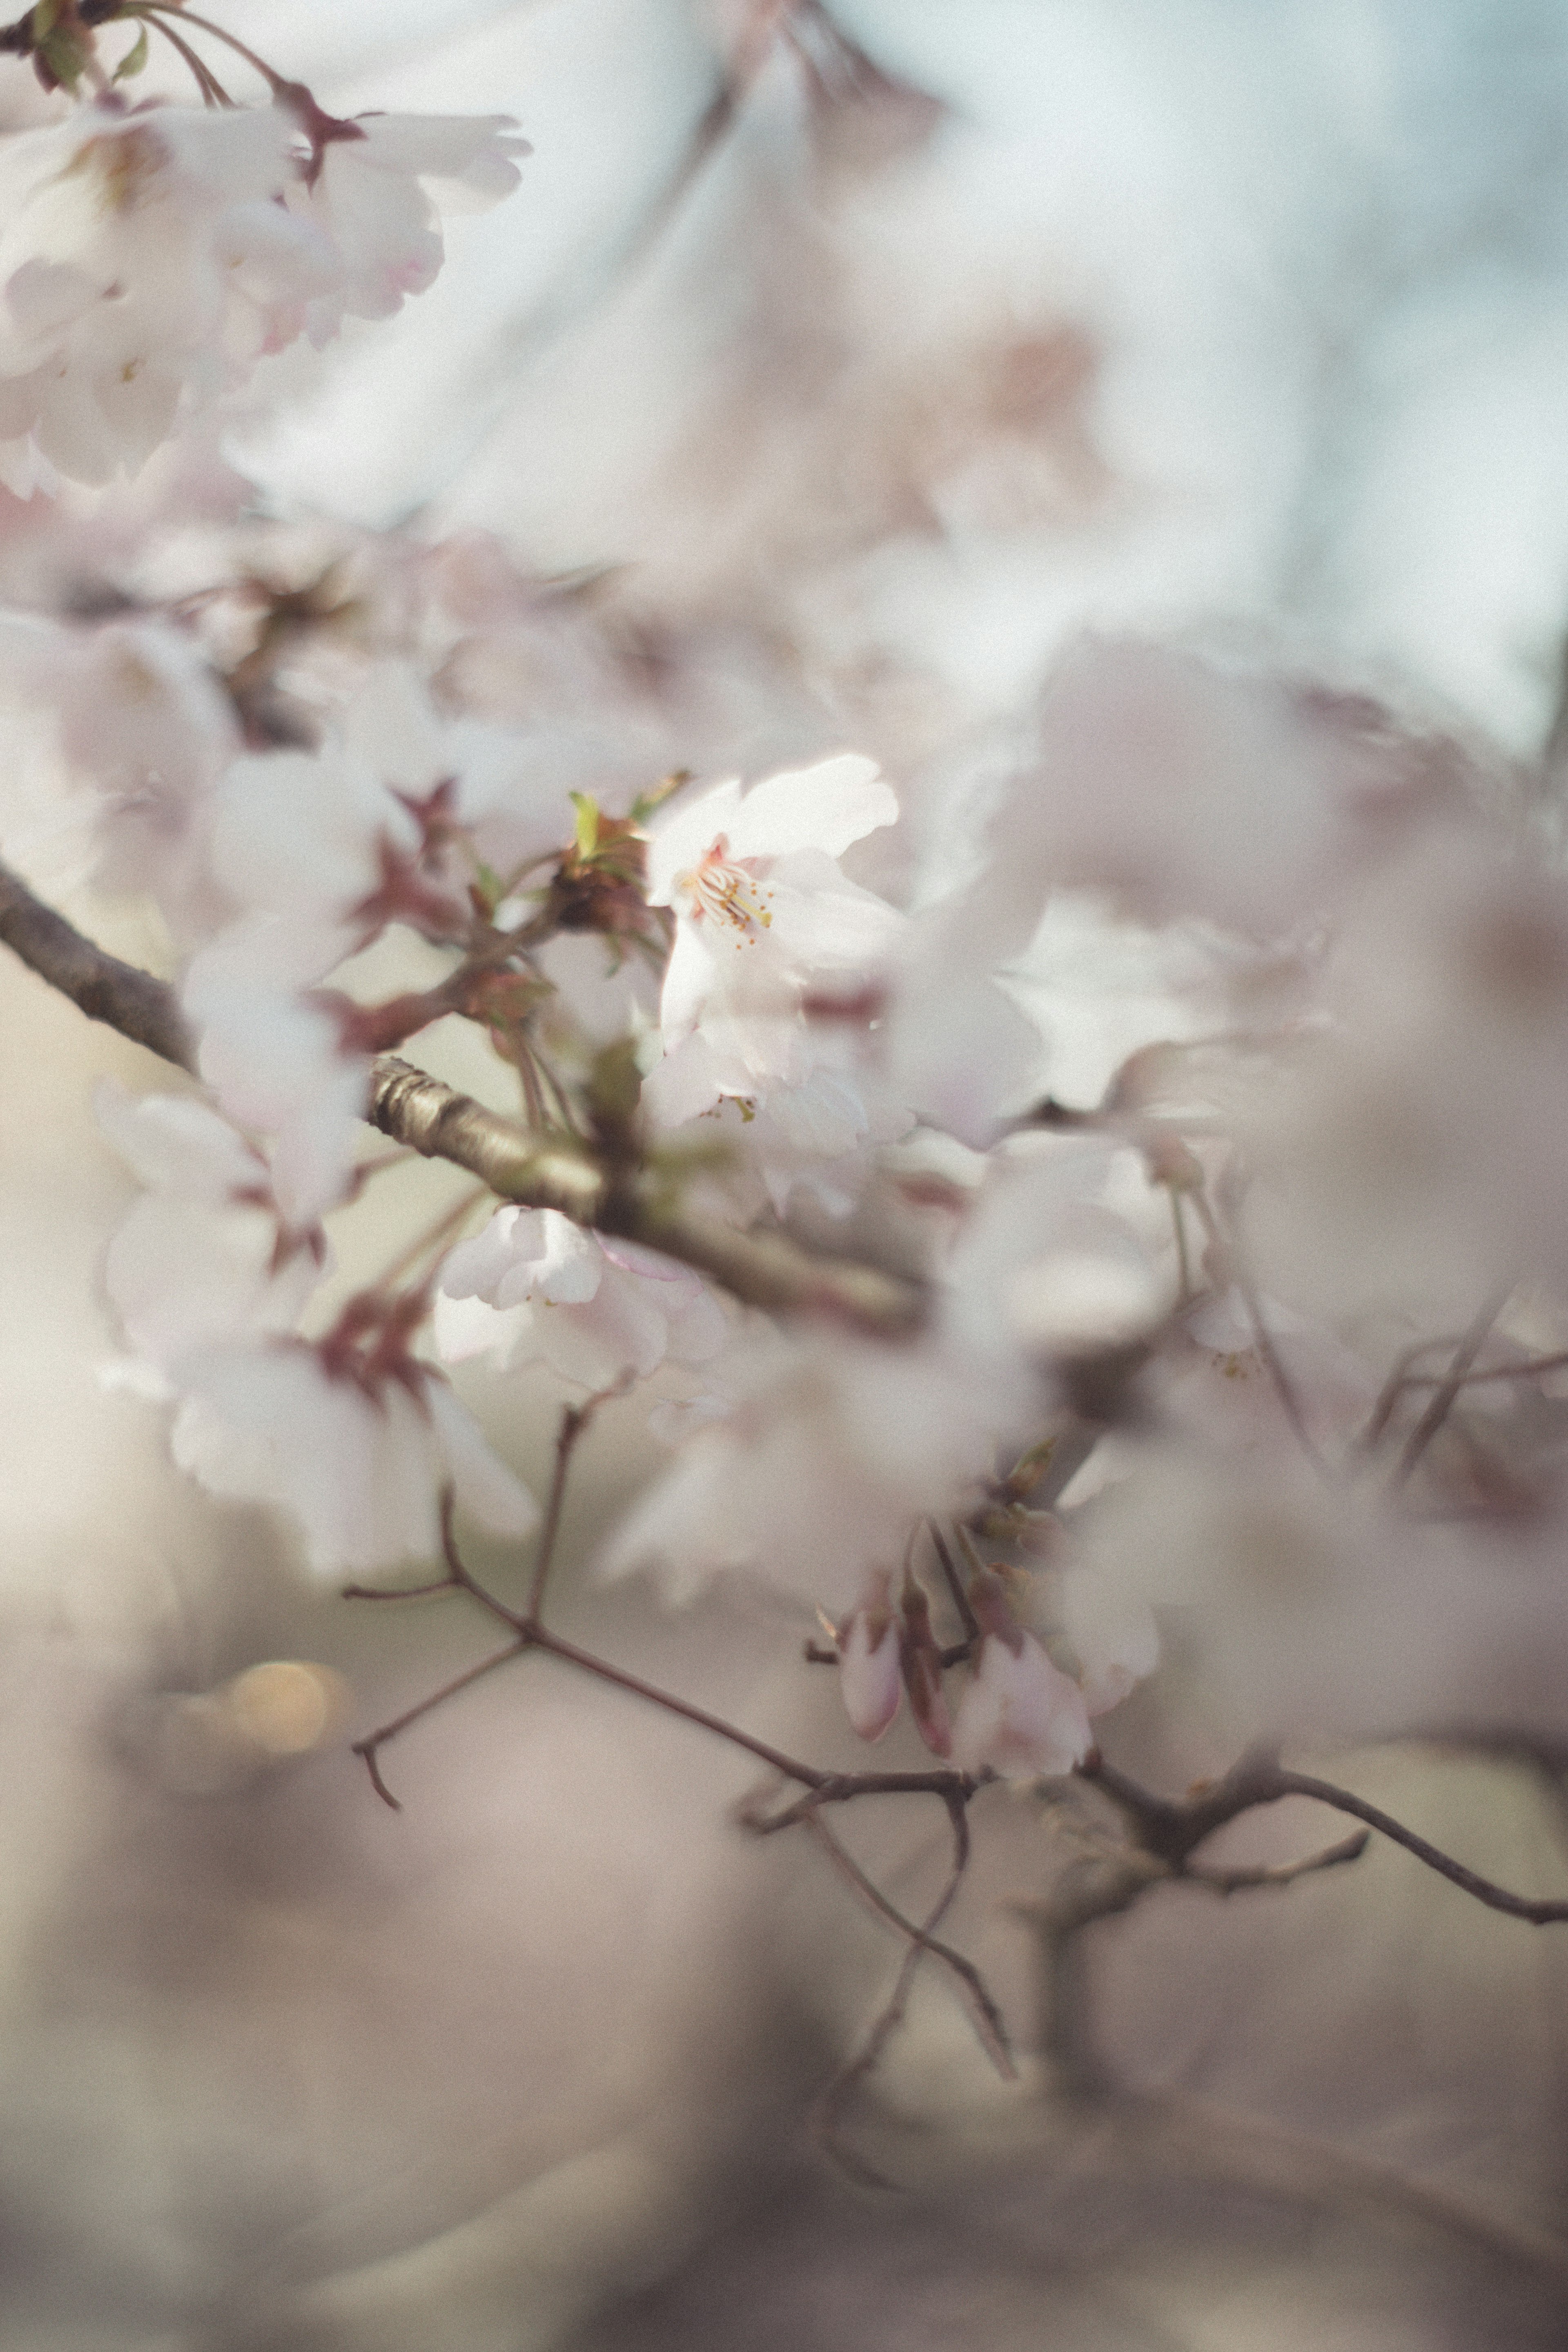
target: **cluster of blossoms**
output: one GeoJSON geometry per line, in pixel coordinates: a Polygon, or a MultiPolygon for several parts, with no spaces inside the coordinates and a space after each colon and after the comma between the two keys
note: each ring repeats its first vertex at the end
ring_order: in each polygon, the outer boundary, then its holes
{"type": "Polygon", "coordinates": [[[259,361],[304,336],[318,346],[337,334],[345,318],[384,319],[433,282],[442,259],[438,204],[490,204],[518,184],[514,156],[527,151],[508,118],[328,117],[302,86],[274,79],[271,105],[199,111],[157,102],[132,107],[117,86],[58,121],[0,140],[0,481],[16,493],[132,474],[200,405],[244,381],[259,361]]]}
{"type": "MultiPolygon", "coordinates": [[[[975,1778],[1061,1775],[1089,1754],[1094,1721],[1155,1671],[1172,1622],[1210,1706],[1242,1727],[1366,1729],[1542,1647],[1527,1576],[1498,1601],[1492,1561],[1547,1559],[1560,1521],[1563,1432],[1549,1381],[1564,1337],[1568,894],[1532,779],[1368,702],[1132,643],[1085,644],[1065,660],[1013,742],[959,774],[965,862],[870,758],[810,740],[798,765],[734,776],[721,737],[668,684],[639,700],[608,647],[489,542],[317,546],[237,522],[185,534],[183,581],[127,557],[97,614],[13,611],[0,634],[6,697],[37,752],[0,808],[0,845],[35,880],[153,899],[163,924],[202,1092],[101,1102],[103,1129],[147,1190],[109,1251],[106,1283],[132,1354],[117,1374],[172,1405],[174,1456],[213,1492],[290,1514],[313,1571],[334,1580],[431,1556],[447,1502],[502,1538],[526,1533],[539,1507],[454,1385],[476,1356],[593,1394],[638,1384],[673,1455],[604,1547],[604,1576],[652,1570],[677,1601],[726,1572],[764,1576],[828,1636],[849,1722],[873,1741],[909,1706],[925,1746],[975,1778]],[[510,1120],[511,1149],[354,1287],[335,1272],[361,1203],[391,1183],[366,1135],[402,1047],[510,1120]]],[[[288,341],[392,310],[437,268],[439,191],[489,201],[516,177],[503,122],[335,119],[277,79],[268,106],[205,113],[100,96],[0,145],[0,432],[13,490],[107,482],[288,341]]]]}

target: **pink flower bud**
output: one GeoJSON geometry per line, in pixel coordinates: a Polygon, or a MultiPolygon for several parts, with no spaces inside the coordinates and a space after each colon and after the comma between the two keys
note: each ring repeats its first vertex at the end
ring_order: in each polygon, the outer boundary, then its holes
{"type": "Polygon", "coordinates": [[[870,1743],[879,1739],[893,1721],[901,1700],[898,1629],[883,1598],[879,1612],[863,1607],[857,1610],[840,1641],[840,1692],[847,1719],[859,1738],[870,1743]]]}
{"type": "Polygon", "coordinates": [[[942,1656],[931,1632],[929,1605],[921,1589],[906,1576],[902,1597],[902,1623],[900,1641],[900,1664],[913,1715],[923,1742],[934,1754],[946,1759],[952,1749],[952,1728],[942,1685],[942,1656]]]}

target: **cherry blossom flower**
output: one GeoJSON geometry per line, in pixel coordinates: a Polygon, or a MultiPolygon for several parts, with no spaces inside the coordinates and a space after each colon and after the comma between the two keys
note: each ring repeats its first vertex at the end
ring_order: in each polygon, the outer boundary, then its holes
{"type": "Polygon", "coordinates": [[[436,1554],[439,1540],[439,1497],[450,1484],[458,1505],[495,1534],[521,1537],[537,1521],[537,1507],[525,1487],[489,1450],[476,1423],[438,1373],[405,1356],[395,1367],[375,1366],[367,1351],[282,1339],[263,1346],[215,1348],[195,1352],[179,1367],[184,1400],[173,1428],[174,1459],[216,1496],[281,1507],[300,1523],[310,1568],[325,1577],[378,1570],[436,1554]]]}
{"type": "Polygon", "coordinates": [[[171,1379],[190,1350],[218,1341],[289,1331],[322,1270],[326,1249],[318,1232],[291,1233],[281,1216],[266,1159],[209,1106],[191,1097],[131,1097],[106,1081],[94,1093],[99,1126],[147,1188],[110,1241],[105,1265],[105,1285],[133,1346],[163,1380],[171,1379]]]}
{"type": "Polygon", "coordinates": [[[982,1644],[979,1666],[965,1691],[953,1724],[952,1755],[958,1768],[973,1774],[990,1769],[1011,1780],[1065,1775],[1088,1754],[1092,1740],[1083,1693],[1076,1683],[1054,1664],[1035,1636],[1019,1630],[1016,1646],[998,1635],[988,1634],[982,1644]]]}
{"type": "Polygon", "coordinates": [[[720,1305],[694,1273],[654,1252],[584,1231],[553,1210],[528,1211],[510,1205],[499,1211],[482,1234],[455,1248],[445,1262],[435,1310],[439,1352],[451,1362],[485,1351],[508,1368],[528,1360],[543,1360],[562,1377],[598,1391],[628,1371],[644,1378],[666,1359],[692,1365],[715,1356],[729,1334],[720,1305]]]}
{"type": "Polygon", "coordinates": [[[970,1507],[989,1467],[995,1430],[987,1390],[930,1343],[892,1350],[848,1339],[758,1339],[723,1369],[726,1411],[697,1419],[668,1471],[641,1496],[605,1549],[599,1570],[609,1580],[651,1566],[668,1600],[689,1601],[721,1571],[743,1567],[837,1617],[858,1605],[869,1574],[900,1551],[916,1518],[970,1507]]]}
{"type": "Polygon", "coordinates": [[[379,665],[348,704],[320,751],[251,754],[234,762],[216,791],[212,824],[211,870],[239,910],[234,921],[195,956],[183,982],[184,1002],[198,1031],[199,1066],[232,1118],[276,1139],[275,1171],[295,1220],[319,1215],[340,1197],[352,1168],[353,1123],[364,1107],[370,1057],[357,1047],[348,1005],[335,1012],[318,992],[344,961],[397,923],[435,944],[462,944],[475,922],[467,886],[481,862],[524,862],[557,841],[567,810],[532,777],[517,778],[504,731],[440,721],[406,668],[379,665]]]}
{"type": "Polygon", "coordinates": [[[901,921],[889,904],[847,881],[837,864],[843,852],[869,832],[897,820],[897,798],[869,760],[845,753],[805,771],[779,773],[743,793],[738,781],[726,782],[662,814],[649,830],[647,892],[650,904],[674,908],[678,923],[661,1001],[662,1043],[671,1068],[653,1076],[651,1099],[658,1116],[677,1121],[727,1094],[767,1102],[779,1088],[803,1085],[822,1056],[821,1045],[802,1013],[802,1000],[814,978],[865,974],[876,967],[901,921]]]}
{"type": "Polygon", "coordinates": [[[159,620],[136,620],[49,633],[26,665],[27,688],[57,710],[61,749],[71,773],[89,780],[95,796],[93,882],[112,894],[151,893],[176,938],[189,940],[212,931],[234,908],[211,869],[209,832],[215,786],[240,750],[239,726],[217,680],[187,636],[159,620]]]}
{"type": "Polygon", "coordinates": [[[188,1097],[150,1097],[135,1103],[106,1087],[96,1103],[104,1129],[150,1188],[110,1244],[105,1282],[142,1365],[125,1383],[178,1402],[172,1440],[174,1459],[216,1495],[284,1507],[302,1524],[310,1565],[323,1575],[387,1567],[436,1551],[442,1489],[495,1533],[522,1535],[538,1517],[531,1496],[490,1452],[442,1373],[411,1355],[409,1335],[424,1315],[424,1300],[363,1294],[350,1301],[324,1338],[309,1343],[293,1328],[323,1269],[326,1249],[319,1233],[289,1230],[266,1159],[206,1105],[188,1097]]]}
{"type": "Polygon", "coordinates": [[[306,320],[311,340],[320,343],[336,333],[342,314],[374,320],[393,316],[409,295],[427,290],[444,260],[438,212],[487,208],[518,186],[516,158],[531,152],[510,117],[368,115],[342,125],[321,145],[314,171],[289,182],[289,209],[321,233],[338,259],[342,276],[332,291],[310,303],[306,320]]]}
{"type": "Polygon", "coordinates": [[[295,126],[276,108],[201,112],[169,107],[127,113],[106,100],[78,111],[61,122],[0,140],[0,445],[14,445],[5,477],[22,490],[33,451],[79,482],[102,483],[122,469],[134,473],[172,430],[184,401],[214,393],[297,331],[303,304],[332,284],[340,268],[327,238],[274,202],[292,171],[295,126]]]}
{"type": "Polygon", "coordinates": [[[505,118],[382,117],[336,124],[291,86],[269,107],[203,111],[163,106],[127,112],[117,97],[104,98],[58,123],[0,139],[0,478],[19,496],[49,485],[48,468],[92,485],[138,470],[191,404],[216,394],[306,330],[318,344],[336,334],[343,315],[384,318],[432,282],[443,257],[431,190],[449,204],[489,205],[517,184],[513,156],[527,151],[505,118]]]}

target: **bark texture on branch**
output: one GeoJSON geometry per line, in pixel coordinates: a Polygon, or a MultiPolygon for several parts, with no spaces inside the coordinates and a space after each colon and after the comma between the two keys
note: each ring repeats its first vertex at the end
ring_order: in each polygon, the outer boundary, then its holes
{"type": "Polygon", "coordinates": [[[89,1018],[101,1023],[187,1071],[195,1072],[195,1043],[174,990],[153,976],[126,963],[89,941],[64,918],[36,897],[20,878],[0,865],[0,939],[37,974],[73,1002],[89,1018]]]}
{"type": "MultiPolygon", "coordinates": [[[[384,1134],[425,1156],[447,1160],[480,1178],[502,1200],[561,1212],[574,1222],[641,1243],[693,1267],[748,1304],[779,1313],[816,1315],[881,1337],[912,1333],[923,1318],[925,1300],[920,1286],[862,1263],[816,1257],[783,1234],[750,1234],[687,1211],[669,1198],[668,1184],[647,1185],[634,1173],[616,1178],[590,1148],[536,1135],[392,1055],[373,1062],[369,1118],[384,1134]]],[[[0,938],[28,967],[87,1013],[192,1074],[196,1074],[195,1043],[174,988],[96,946],[0,865],[0,938]]]]}

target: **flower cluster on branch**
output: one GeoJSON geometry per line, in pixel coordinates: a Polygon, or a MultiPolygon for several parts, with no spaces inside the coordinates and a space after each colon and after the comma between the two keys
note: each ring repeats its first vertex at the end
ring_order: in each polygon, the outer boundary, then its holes
{"type": "MultiPolygon", "coordinates": [[[[487,540],[310,533],[181,509],[177,488],[152,521],[101,533],[99,590],[0,612],[0,685],[22,749],[0,787],[0,938],[45,981],[186,1074],[180,1092],[100,1096],[100,1129],[142,1187],[104,1265],[128,1351],[115,1373],[167,1411],[174,1458],[215,1495],[272,1507],[329,1582],[443,1563],[434,1585],[349,1590],[467,1593],[500,1628],[501,1647],[358,1745],[381,1794],[385,1746],[480,1675],[531,1652],[612,1683],[747,1750],[794,1790],[754,1830],[803,1823],[909,1948],[893,2000],[855,2066],[875,2061],[922,1956],[956,1977],[994,2058],[1011,2063],[995,2003],[970,1964],[936,1935],[967,1864],[970,1804],[994,1781],[1098,1790],[1125,1835],[1050,1916],[1060,1940],[1174,1876],[1226,1893],[1353,1860],[1365,1840],[1247,1873],[1193,1860],[1228,1820],[1293,1793],[1354,1815],[1495,1909],[1545,1925],[1568,1905],[1507,1893],[1335,1784],[1281,1766],[1279,1746],[1391,1735],[1423,1713],[1481,1719],[1520,1687],[1556,1737],[1568,1636],[1553,1582],[1567,1517],[1568,878],[1535,775],[1358,695],[1131,640],[1079,645],[1005,747],[973,745],[942,777],[966,849],[930,818],[936,789],[808,726],[793,765],[735,759],[673,653],[654,693],[593,611],[487,540]],[[601,1579],[651,1573],[678,1605],[726,1575],[764,1579],[837,1681],[855,1736],[914,1741],[907,1764],[848,1774],[812,1767],[556,1634],[542,1614],[573,1449],[607,1396],[637,1397],[672,1454],[600,1548],[601,1579]],[[834,1837],[833,1807],[898,1790],[942,1803],[954,1838],[951,1879],[922,1925],[891,1905],[834,1837]],[[1247,1752],[1211,1790],[1160,1800],[1102,1758],[1115,1709],[1152,1685],[1247,1752]],[[458,1392],[474,1357],[576,1389],[542,1503],[458,1392]],[[467,1172],[359,1288],[335,1286],[342,1239],[384,1168],[419,1158],[467,1172]],[[107,956],[49,902],[82,884],[154,907],[169,948],[166,979],[107,956]],[[527,1605],[505,1605],[463,1564],[458,1521],[538,1547],[527,1605]],[[178,520],[184,575],[172,583],[144,543],[178,520]]],[[[441,266],[440,207],[500,199],[525,149],[507,118],[338,118],[219,28],[169,0],[40,0],[2,39],[58,98],[51,119],[0,137],[0,480],[92,546],[104,500],[279,351],[393,312],[441,266]],[[153,32],[189,64],[200,106],[130,99],[153,32]],[[261,78],[262,103],[235,106],[203,40],[261,78]]]]}

